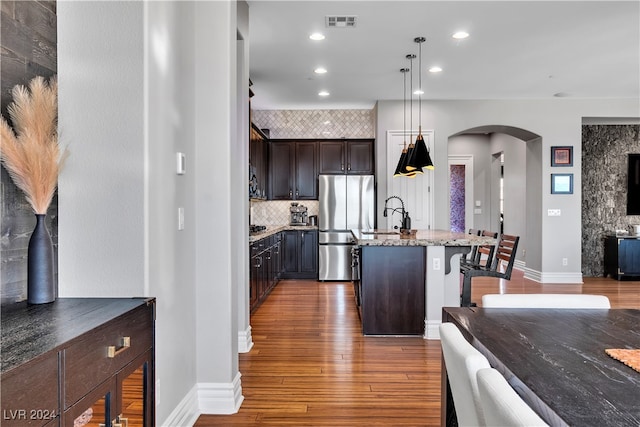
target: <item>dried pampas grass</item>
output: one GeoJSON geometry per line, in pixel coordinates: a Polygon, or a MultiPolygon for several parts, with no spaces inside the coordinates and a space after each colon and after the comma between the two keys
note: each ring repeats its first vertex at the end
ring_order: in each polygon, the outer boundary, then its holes
{"type": "Polygon", "coordinates": [[[0,126],[0,158],[15,184],[23,191],[36,214],[46,214],[56,189],[58,176],[67,153],[66,149],[61,151],[58,144],[57,121],[57,81],[54,77],[47,83],[43,77],[36,77],[30,81],[28,89],[21,85],[16,85],[12,92],[14,102],[7,107],[16,133],[2,116],[0,126]]]}

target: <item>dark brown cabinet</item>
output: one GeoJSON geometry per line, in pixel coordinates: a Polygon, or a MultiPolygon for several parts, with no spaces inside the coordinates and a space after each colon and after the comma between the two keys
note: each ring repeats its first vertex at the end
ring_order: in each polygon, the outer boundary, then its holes
{"type": "Polygon", "coordinates": [[[269,180],[270,182],[269,199],[276,200],[317,200],[317,143],[307,141],[278,141],[274,140],[270,144],[269,180]]]}
{"type": "Polygon", "coordinates": [[[361,174],[365,175],[374,173],[374,149],[373,140],[331,140],[319,141],[318,145],[319,155],[319,174],[361,174]]]}
{"type": "Polygon", "coordinates": [[[124,424],[149,427],[155,425],[154,374],[155,300],[151,298],[61,298],[50,304],[29,306],[25,302],[2,307],[2,398],[3,426],[61,426],[88,425],[92,426],[124,424]]]}
{"type": "Polygon", "coordinates": [[[264,238],[252,243],[250,246],[251,259],[250,274],[250,307],[252,311],[259,306],[272,290],[280,279],[282,273],[281,252],[282,238],[280,232],[271,236],[264,238]]]}
{"type": "Polygon", "coordinates": [[[262,131],[252,124],[250,130],[249,172],[249,197],[257,199],[266,199],[267,195],[268,145],[267,137],[262,131]]]}
{"type": "Polygon", "coordinates": [[[282,278],[295,279],[317,279],[318,275],[318,230],[289,230],[283,232],[282,259],[283,269],[282,274],[282,278]]]}
{"type": "Polygon", "coordinates": [[[640,276],[640,238],[631,236],[627,237],[611,236],[605,237],[604,276],[611,275],[612,278],[619,279],[626,276],[640,276]]]}
{"type": "Polygon", "coordinates": [[[362,246],[360,250],[359,266],[360,270],[360,303],[363,334],[368,335],[423,335],[425,326],[425,297],[426,251],[425,247],[377,246],[362,246]]]}

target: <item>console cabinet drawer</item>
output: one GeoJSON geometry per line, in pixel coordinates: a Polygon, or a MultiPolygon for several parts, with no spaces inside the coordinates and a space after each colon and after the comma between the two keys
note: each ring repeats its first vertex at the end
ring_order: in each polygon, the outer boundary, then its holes
{"type": "Polygon", "coordinates": [[[151,314],[147,315],[143,311],[149,311],[148,306],[139,308],[85,334],[64,350],[64,409],[68,408],[98,385],[110,377],[129,363],[137,356],[152,347],[153,341],[153,319],[151,314]]]}

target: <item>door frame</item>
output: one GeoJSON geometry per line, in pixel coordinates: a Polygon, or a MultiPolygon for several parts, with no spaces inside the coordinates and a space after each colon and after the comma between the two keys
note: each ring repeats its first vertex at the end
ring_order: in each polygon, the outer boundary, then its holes
{"type": "MultiPolygon", "coordinates": [[[[434,176],[433,171],[424,169],[424,174],[413,178],[398,177],[394,179],[393,174],[396,168],[400,154],[398,151],[398,142],[411,137],[415,138],[419,134],[417,130],[409,131],[411,130],[387,130],[386,135],[387,173],[387,185],[386,194],[382,201],[389,197],[389,192],[394,188],[393,183],[393,179],[419,180],[423,180],[427,188],[427,198],[423,202],[426,206],[423,205],[424,211],[428,218],[428,229],[433,229],[434,223],[434,194],[432,187],[434,180],[434,176]]],[[[430,153],[432,159],[435,158],[434,145],[434,130],[423,130],[422,133],[425,143],[430,153]]],[[[408,205],[412,203],[406,195],[403,199],[408,205]]],[[[391,227],[391,218],[387,217],[387,228],[391,227]]],[[[407,209],[411,215],[411,209],[407,209]]],[[[395,216],[395,221],[399,218],[395,216]]],[[[406,191],[405,185],[403,190],[406,191]]]]}
{"type": "MultiPolygon", "coordinates": [[[[474,199],[474,171],[473,166],[474,160],[473,155],[466,154],[450,154],[448,157],[447,180],[449,191],[449,217],[450,219],[451,208],[450,201],[451,165],[465,165],[465,229],[475,228],[474,225],[474,213],[475,208],[474,199]]],[[[449,223],[449,228],[452,226],[449,223]]]]}

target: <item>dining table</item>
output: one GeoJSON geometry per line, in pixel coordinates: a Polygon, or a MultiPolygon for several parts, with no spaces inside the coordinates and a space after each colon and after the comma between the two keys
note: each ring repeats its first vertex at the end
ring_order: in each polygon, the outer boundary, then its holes
{"type": "MultiPolygon", "coordinates": [[[[640,309],[559,309],[443,307],[442,322],[453,322],[473,346],[486,356],[491,366],[499,371],[527,404],[550,426],[640,426],[640,373],[629,364],[610,356],[607,350],[616,349],[637,356],[640,351],[640,309]]],[[[441,425],[455,425],[455,411],[443,359],[442,370],[441,425]]]]}

